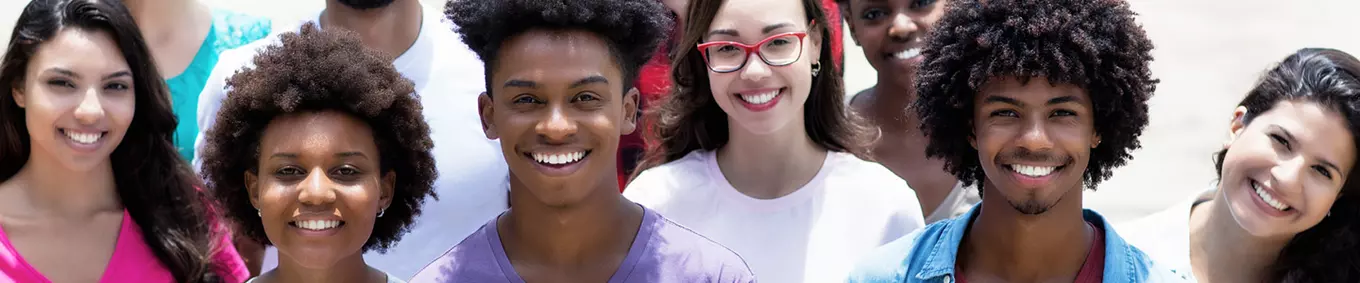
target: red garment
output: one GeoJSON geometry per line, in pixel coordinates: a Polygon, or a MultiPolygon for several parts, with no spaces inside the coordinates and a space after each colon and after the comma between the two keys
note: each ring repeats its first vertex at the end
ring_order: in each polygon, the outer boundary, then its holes
{"type": "MultiPolygon", "coordinates": [[[[1105,241],[1103,229],[1089,222],[1085,223],[1095,231],[1096,237],[1089,249],[1088,255],[1085,260],[1076,277],[1073,283],[1101,283],[1103,280],[1103,267],[1105,260],[1105,241]]],[[[955,278],[958,283],[967,283],[956,261],[955,278]]]]}
{"type": "MultiPolygon", "coordinates": [[[[650,110],[664,98],[670,91],[672,85],[670,72],[672,63],[668,57],[671,46],[662,46],[648,63],[641,68],[638,79],[635,84],[641,94],[639,109],[644,113],[650,110]]],[[[621,137],[617,157],[617,170],[620,192],[626,187],[627,181],[636,165],[640,162],[647,145],[656,142],[644,140],[644,133],[649,131],[653,126],[653,121],[644,118],[640,120],[639,126],[633,133],[621,137]]],[[[831,49],[837,69],[842,65],[843,57],[843,36],[841,14],[835,0],[821,0],[830,22],[831,38],[831,49]]],[[[678,36],[678,29],[671,36],[678,36]]]]}

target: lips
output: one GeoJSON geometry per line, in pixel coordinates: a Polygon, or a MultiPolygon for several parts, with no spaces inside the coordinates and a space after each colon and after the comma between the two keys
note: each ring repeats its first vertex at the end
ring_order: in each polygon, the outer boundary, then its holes
{"type": "Polygon", "coordinates": [[[591,152],[588,150],[577,150],[579,151],[557,152],[531,152],[526,154],[539,163],[544,165],[561,166],[577,163],[584,159],[591,152]]]}
{"type": "Polygon", "coordinates": [[[898,60],[908,60],[916,58],[921,55],[921,50],[918,46],[913,48],[910,48],[894,53],[888,55],[890,58],[898,60]]]}
{"type": "Polygon", "coordinates": [[[1272,191],[1264,187],[1259,183],[1253,180],[1249,180],[1249,181],[1254,192],[1264,203],[1278,211],[1284,212],[1292,210],[1292,207],[1282,202],[1274,195],[1272,191]]]}
{"type": "Polygon", "coordinates": [[[1011,170],[1022,175],[1033,177],[1041,177],[1046,176],[1051,174],[1059,168],[1059,166],[1044,166],[1030,165],[1014,164],[1008,166],[1011,170]]]}
{"type": "Polygon", "coordinates": [[[777,89],[774,89],[766,91],[752,93],[748,93],[738,94],[738,95],[742,100],[752,104],[764,104],[769,102],[778,96],[781,90],[777,89]]]}
{"type": "Polygon", "coordinates": [[[60,129],[59,131],[72,141],[78,144],[87,145],[95,144],[97,142],[108,132],[104,131],[76,130],[70,129],[60,129]]]}

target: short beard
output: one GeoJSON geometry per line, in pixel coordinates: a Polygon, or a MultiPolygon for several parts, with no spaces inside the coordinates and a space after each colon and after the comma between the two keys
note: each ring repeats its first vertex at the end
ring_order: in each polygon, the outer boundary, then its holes
{"type": "Polygon", "coordinates": [[[1026,215],[1039,215],[1045,213],[1057,204],[1061,199],[1052,203],[1041,203],[1033,193],[1031,193],[1028,200],[1020,202],[1015,201],[1008,198],[1007,201],[1016,211],[1026,215]]]}

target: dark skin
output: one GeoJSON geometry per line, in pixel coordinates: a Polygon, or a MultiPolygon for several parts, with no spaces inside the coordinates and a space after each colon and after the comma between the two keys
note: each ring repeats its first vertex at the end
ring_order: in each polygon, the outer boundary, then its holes
{"type": "Polygon", "coordinates": [[[641,224],[644,211],[640,206],[621,197],[616,178],[616,155],[619,137],[635,130],[638,90],[623,90],[623,75],[603,39],[590,32],[531,30],[503,42],[491,76],[491,92],[479,98],[479,109],[488,138],[500,139],[510,172],[512,209],[497,219],[498,231],[514,270],[527,282],[605,282],[616,272],[626,256],[641,224]],[[584,154],[579,160],[563,165],[548,164],[535,157],[545,154],[584,154]]]}
{"type": "Polygon", "coordinates": [[[920,121],[916,114],[906,110],[915,97],[914,79],[921,56],[905,57],[924,45],[923,39],[944,14],[945,0],[853,0],[841,7],[855,42],[861,46],[866,58],[878,73],[877,85],[855,95],[849,106],[879,127],[881,135],[873,147],[872,157],[907,182],[916,192],[925,215],[931,214],[952,190],[958,180],[945,170],[943,160],[928,158],[925,153],[926,138],[920,131],[920,121]]]}
{"type": "Polygon", "coordinates": [[[961,274],[970,282],[1073,282],[1087,256],[1096,231],[1090,228],[1082,217],[1083,174],[1088,163],[1090,150],[1099,145],[1099,138],[1094,129],[1093,111],[1089,95],[1079,87],[1066,84],[1050,85],[1045,78],[1033,78],[1026,84],[1012,78],[994,78],[980,89],[975,98],[974,137],[970,142],[978,150],[982,168],[986,176],[981,210],[971,224],[959,251],[961,274]],[[1033,177],[1034,172],[1018,173],[1028,166],[1053,169],[1039,177],[1033,177]]]}

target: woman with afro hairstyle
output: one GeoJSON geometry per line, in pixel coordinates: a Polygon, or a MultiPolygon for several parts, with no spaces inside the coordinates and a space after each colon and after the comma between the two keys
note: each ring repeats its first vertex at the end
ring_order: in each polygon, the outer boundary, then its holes
{"type": "Polygon", "coordinates": [[[1360,282],[1360,207],[1360,188],[1354,179],[1360,132],[1360,61],[1347,53],[1330,49],[1309,48],[1299,50],[1268,71],[1235,109],[1230,124],[1230,137],[1213,159],[1220,181],[1209,191],[1170,209],[1119,227],[1132,243],[1183,277],[1201,282],[1360,282]]]}
{"type": "Polygon", "coordinates": [[[934,224],[885,246],[862,261],[850,282],[1161,282],[1182,280],[1124,241],[1100,214],[1082,208],[1083,190],[1093,189],[1111,176],[1112,170],[1126,163],[1148,121],[1147,102],[1157,86],[1149,69],[1153,46],[1124,0],[958,0],[949,2],[945,14],[927,40],[916,82],[917,99],[912,106],[921,119],[928,157],[944,159],[947,170],[967,185],[978,185],[983,200],[969,212],[934,224]]]}
{"type": "Polygon", "coordinates": [[[413,84],[393,68],[388,57],[363,46],[355,35],[346,31],[320,30],[310,23],[297,32],[280,35],[280,44],[266,47],[254,58],[254,66],[238,73],[227,81],[231,88],[218,115],[219,123],[207,134],[202,174],[243,235],[280,250],[279,267],[254,278],[251,282],[398,282],[402,281],[366,264],[363,255],[367,250],[382,252],[395,245],[413,223],[426,197],[435,196],[431,188],[437,174],[431,152],[433,146],[413,84]]]}
{"type": "Polygon", "coordinates": [[[855,156],[865,148],[867,128],[846,108],[840,70],[835,66],[828,27],[831,21],[818,0],[691,0],[682,38],[675,51],[674,91],[652,116],[657,123],[651,134],[661,143],[650,151],[644,169],[624,192],[628,198],[656,210],[738,252],[764,282],[843,282],[856,259],[874,249],[925,225],[917,199],[907,183],[882,166],[855,156]]]}
{"type": "Polygon", "coordinates": [[[230,241],[228,225],[220,220],[208,194],[199,189],[199,180],[175,151],[173,139],[177,122],[170,101],[170,94],[132,17],[119,0],[36,0],[29,2],[20,15],[0,65],[0,227],[0,282],[216,282],[239,283],[250,275],[230,241]]]}

